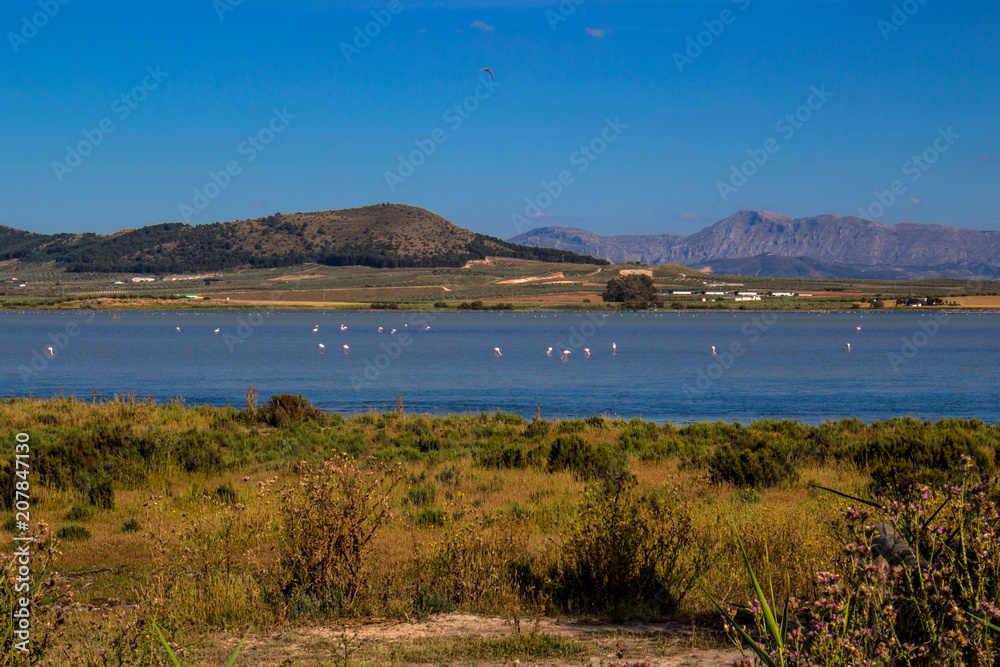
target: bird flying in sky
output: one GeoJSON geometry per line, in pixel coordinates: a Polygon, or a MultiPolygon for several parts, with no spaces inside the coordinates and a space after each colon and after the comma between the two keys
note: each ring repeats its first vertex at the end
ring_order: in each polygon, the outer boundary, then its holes
{"type": "Polygon", "coordinates": [[[481,71],[490,73],[491,79],[491,80],[495,80],[494,77],[492,70],[489,68],[483,68],[481,71]]]}

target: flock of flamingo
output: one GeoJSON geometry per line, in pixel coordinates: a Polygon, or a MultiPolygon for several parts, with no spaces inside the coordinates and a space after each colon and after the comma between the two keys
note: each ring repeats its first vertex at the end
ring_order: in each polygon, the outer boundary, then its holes
{"type": "MultiPolygon", "coordinates": [[[[560,359],[567,362],[572,351],[563,349],[560,359]]],[[[499,347],[493,347],[494,357],[503,357],[502,353],[499,347]]],[[[591,353],[589,348],[583,348],[583,354],[584,358],[590,358],[591,353]]],[[[50,346],[45,349],[50,357],[54,355],[54,348],[50,346]]],[[[545,355],[552,358],[553,352],[553,347],[548,347],[545,355]]],[[[617,344],[613,342],[611,346],[613,355],[617,355],[617,344]]],[[[319,333],[320,326],[317,323],[312,330],[313,335],[319,333]]],[[[710,348],[712,357],[717,356],[716,348],[713,344],[710,348]]],[[[322,343],[318,343],[316,348],[323,351],[326,346],[322,343]]],[[[346,353],[350,350],[349,345],[345,344],[341,348],[346,353]]],[[[340,330],[345,332],[348,328],[345,324],[340,324],[340,330]]],[[[376,333],[384,334],[384,328],[379,326],[376,333]]],[[[848,341],[846,344],[847,353],[851,352],[851,345],[848,341]]],[[[220,334],[220,328],[215,328],[213,334],[220,334]]],[[[397,333],[397,329],[393,328],[389,333],[393,335],[397,333]]],[[[861,331],[861,326],[856,326],[856,331],[861,331]]],[[[424,330],[429,331],[432,327],[426,326],[424,330]]],[[[180,332],[180,327],[175,327],[176,332],[180,332]]],[[[404,328],[408,328],[408,324],[403,323],[404,328]]]]}

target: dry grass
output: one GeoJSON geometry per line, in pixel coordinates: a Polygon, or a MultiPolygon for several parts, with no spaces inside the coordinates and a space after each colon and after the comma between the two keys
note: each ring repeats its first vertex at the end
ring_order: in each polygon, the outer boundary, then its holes
{"type": "MultiPolygon", "coordinates": [[[[388,451],[411,433],[433,433],[442,444],[401,467],[402,485],[392,488],[386,502],[393,515],[372,537],[350,609],[332,613],[314,605],[308,596],[290,595],[279,562],[288,545],[281,511],[302,481],[298,460],[248,462],[217,472],[186,472],[173,465],[151,466],[141,487],[117,489],[114,509],[99,511],[84,523],[93,536],[89,541],[65,543],[56,567],[64,573],[87,573],[72,580],[79,601],[158,621],[179,642],[206,635],[237,636],[251,626],[255,635],[300,631],[316,622],[412,621],[443,611],[503,618],[514,628],[559,618],[561,613],[544,581],[560,567],[562,549],[587,485],[568,472],[550,473],[541,465],[499,470],[480,467],[471,452],[491,438],[532,447],[569,432],[592,444],[617,442],[628,424],[605,419],[556,423],[542,440],[524,440],[525,423],[500,415],[432,417],[373,413],[315,427],[318,434],[360,432],[369,443],[359,457],[388,451]],[[237,502],[222,502],[212,491],[230,482],[237,502]],[[138,531],[122,529],[130,521],[138,522],[138,531]]],[[[839,502],[809,489],[809,481],[855,493],[869,483],[867,474],[847,464],[804,467],[799,482],[784,487],[755,491],[710,484],[706,472],[680,455],[645,461],[632,454],[628,462],[638,494],[674,498],[690,509],[694,538],[691,546],[706,559],[698,583],[714,598],[743,603],[747,581],[732,529],[743,535],[753,566],[763,568],[766,557],[777,576],[775,594],[808,598],[816,594],[812,574],[832,568],[834,542],[822,522],[836,515],[839,502]]],[[[100,424],[124,425],[135,433],[220,430],[248,436],[261,447],[277,430],[243,421],[235,410],[159,405],[122,397],[101,402],[62,398],[45,401],[18,399],[0,403],[0,433],[30,432],[36,445],[63,429],[100,424]]],[[[31,518],[59,527],[70,508],[82,500],[78,491],[36,487],[31,518]]],[[[438,655],[459,662],[483,658],[466,638],[449,647],[410,646],[372,660],[418,661],[438,655]]],[[[90,624],[108,611],[77,611],[63,629],[65,646],[97,641],[90,624]]],[[[697,587],[675,618],[711,618],[714,614],[710,599],[697,587]]],[[[303,458],[320,463],[332,453],[312,445],[301,450],[303,458]]],[[[337,493],[324,500],[334,512],[337,493]]]]}

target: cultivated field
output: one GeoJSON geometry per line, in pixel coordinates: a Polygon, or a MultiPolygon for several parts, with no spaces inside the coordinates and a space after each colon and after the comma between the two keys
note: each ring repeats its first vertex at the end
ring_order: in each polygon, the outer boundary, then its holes
{"type": "Polygon", "coordinates": [[[413,269],[375,269],[363,267],[332,267],[310,264],[289,268],[233,271],[197,276],[171,276],[176,280],[132,283],[130,274],[69,273],[51,264],[22,265],[14,261],[0,262],[0,307],[8,309],[50,308],[181,309],[217,309],[251,307],[303,309],[368,308],[372,302],[393,302],[402,308],[425,309],[437,303],[447,308],[478,300],[490,304],[509,303],[520,309],[600,307],[616,307],[602,302],[601,295],[608,281],[626,269],[648,268],[658,288],[665,294],[661,307],[692,309],[763,309],[812,310],[869,308],[872,298],[892,308],[896,299],[936,297],[949,306],[980,309],[1000,307],[1000,286],[959,280],[887,281],[817,280],[713,276],[675,265],[640,266],[624,264],[601,267],[577,264],[558,264],[509,259],[470,262],[463,268],[413,269]],[[718,290],[733,290],[809,293],[809,297],[769,298],[756,302],[719,301],[714,297],[673,295],[669,292],[718,290]]]}

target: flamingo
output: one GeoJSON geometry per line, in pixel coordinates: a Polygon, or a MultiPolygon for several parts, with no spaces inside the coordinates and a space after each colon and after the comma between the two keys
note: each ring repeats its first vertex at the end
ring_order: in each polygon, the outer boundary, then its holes
{"type": "Polygon", "coordinates": [[[384,330],[383,331],[383,327],[379,327],[377,333],[382,334],[384,330]]]}
{"type": "Polygon", "coordinates": [[[319,325],[316,325],[312,330],[313,333],[318,333],[319,329],[319,325]]]}
{"type": "Polygon", "coordinates": [[[178,332],[180,332],[180,327],[175,327],[175,330],[178,332]]]}
{"type": "Polygon", "coordinates": [[[392,329],[390,332],[390,335],[395,334],[397,330],[396,329],[392,329]]]}
{"type": "Polygon", "coordinates": [[[715,345],[711,346],[711,354],[712,356],[716,356],[717,355],[715,345]]]}
{"type": "Polygon", "coordinates": [[[503,355],[502,354],[499,347],[494,347],[493,349],[495,358],[496,357],[500,357],[503,355]]]}
{"type": "Polygon", "coordinates": [[[561,360],[566,361],[568,360],[569,356],[572,353],[568,350],[564,350],[561,357],[561,360]]]}
{"type": "Polygon", "coordinates": [[[347,330],[347,326],[343,324],[340,325],[340,329],[341,331],[345,331],[347,330]]]}
{"type": "Polygon", "coordinates": [[[852,344],[848,343],[846,345],[847,352],[851,353],[851,345],[852,344]]]}
{"type": "Polygon", "coordinates": [[[216,334],[220,333],[220,328],[215,328],[217,329],[214,329],[213,333],[216,334]]]}
{"type": "Polygon", "coordinates": [[[546,355],[551,358],[553,349],[552,347],[548,347],[546,355]]]}
{"type": "Polygon", "coordinates": [[[325,345],[321,343],[317,345],[317,348],[321,350],[325,348],[325,345]]]}
{"type": "Polygon", "coordinates": [[[431,327],[430,326],[426,326],[425,329],[425,331],[430,331],[431,327]]]}
{"type": "Polygon", "coordinates": [[[617,348],[616,343],[613,342],[612,345],[613,354],[616,354],[617,348]]]}
{"type": "Polygon", "coordinates": [[[861,326],[857,326],[856,329],[858,331],[860,331],[861,330],[861,326]]]}
{"type": "Polygon", "coordinates": [[[54,348],[51,346],[50,346],[46,348],[48,355],[49,356],[54,356],[54,348]]]}
{"type": "Polygon", "coordinates": [[[584,348],[584,357],[589,359],[590,355],[591,357],[589,348],[584,348]]]}
{"type": "Polygon", "coordinates": [[[349,351],[349,346],[346,344],[345,343],[342,347],[342,348],[345,353],[349,351]]]}

